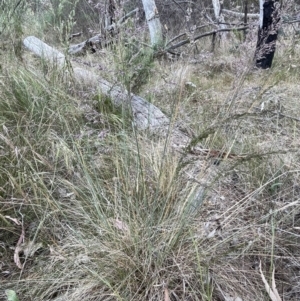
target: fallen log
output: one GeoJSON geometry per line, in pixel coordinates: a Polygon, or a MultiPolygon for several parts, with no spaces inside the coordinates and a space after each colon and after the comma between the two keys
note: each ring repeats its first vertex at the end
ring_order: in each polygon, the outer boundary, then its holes
{"type": "MultiPolygon", "coordinates": [[[[137,129],[142,130],[147,130],[151,133],[168,140],[171,147],[176,150],[188,156],[192,148],[197,149],[201,154],[202,150],[197,141],[195,144],[195,139],[191,140],[179,127],[175,126],[167,116],[158,108],[141,97],[128,92],[126,89],[119,85],[115,85],[107,81],[91,71],[75,66],[75,63],[71,63],[75,79],[80,83],[86,83],[98,88],[102,94],[109,97],[113,105],[127,109],[132,116],[133,122],[137,129]]],[[[33,36],[28,36],[23,42],[26,47],[35,54],[42,58],[59,67],[63,67],[66,63],[65,57],[62,53],[33,36]]],[[[206,191],[215,176],[214,168],[210,169],[206,169],[204,174],[205,178],[202,185],[197,185],[192,188],[188,202],[188,208],[189,212],[196,212],[201,205],[206,195],[206,191]]]]}
{"type": "MultiPolygon", "coordinates": [[[[144,130],[148,129],[155,132],[159,129],[164,129],[168,126],[170,122],[169,118],[162,113],[157,107],[138,96],[130,93],[120,86],[112,84],[91,71],[72,65],[75,79],[81,83],[83,82],[96,87],[99,88],[102,93],[110,98],[114,106],[119,107],[126,106],[128,111],[132,113],[133,120],[138,129],[144,130]]],[[[65,56],[54,48],[46,44],[34,36],[30,36],[24,39],[24,45],[35,54],[44,59],[62,68],[65,63],[65,56]]]]}

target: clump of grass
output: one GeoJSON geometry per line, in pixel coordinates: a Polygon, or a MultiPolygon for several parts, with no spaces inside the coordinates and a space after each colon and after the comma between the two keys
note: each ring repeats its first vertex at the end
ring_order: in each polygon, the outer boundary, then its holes
{"type": "MultiPolygon", "coordinates": [[[[33,73],[31,63],[5,65],[2,71],[0,95],[0,199],[1,203],[0,228],[1,257],[3,262],[0,288],[14,290],[21,300],[161,300],[218,300],[238,298],[249,300],[267,300],[268,296],[259,272],[260,259],[264,275],[271,276],[275,265],[277,289],[287,301],[297,298],[298,247],[299,207],[298,120],[284,117],[272,109],[258,110],[260,103],[279,95],[284,98],[285,115],[291,115],[299,110],[297,92],[292,83],[278,82],[280,71],[276,66],[272,72],[235,75],[230,57],[223,58],[219,51],[220,61],[226,61],[225,69],[216,68],[209,79],[196,76],[198,69],[180,61],[150,66],[165,80],[164,85],[175,83],[165,95],[161,86],[154,87],[153,96],[162,108],[191,138],[190,147],[177,149],[162,139],[138,132],[127,120],[128,116],[112,107],[109,100],[97,95],[92,97],[55,69],[49,68],[45,74],[38,68],[33,73]],[[12,260],[22,230],[25,234],[25,243],[18,246],[22,271],[12,260]],[[192,91],[188,91],[184,83],[189,78],[195,85],[192,91]],[[32,253],[28,252],[29,243],[40,247],[32,253]],[[288,87],[287,92],[280,85],[288,87]]],[[[115,52],[117,62],[124,58],[122,53],[115,52]]],[[[198,70],[206,72],[207,64],[203,63],[198,70]]],[[[5,298],[5,292],[0,290],[0,298],[5,298]]]]}

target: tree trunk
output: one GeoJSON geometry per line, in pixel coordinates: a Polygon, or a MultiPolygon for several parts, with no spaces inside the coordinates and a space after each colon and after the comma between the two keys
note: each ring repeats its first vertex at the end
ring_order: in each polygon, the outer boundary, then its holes
{"type": "MultiPolygon", "coordinates": [[[[248,0],[245,0],[244,3],[244,25],[247,26],[248,18],[247,19],[248,11],[248,0]]],[[[244,42],[246,41],[247,31],[246,29],[244,32],[244,42]]]]}
{"type": "MultiPolygon", "coordinates": [[[[213,7],[214,9],[214,13],[216,21],[221,29],[226,29],[226,25],[222,23],[225,23],[226,22],[222,13],[222,8],[221,4],[219,0],[212,0],[213,7]]],[[[215,34],[213,35],[212,44],[213,51],[214,51],[216,42],[217,35],[215,34]]],[[[221,32],[223,33],[219,33],[219,38],[224,37],[226,34],[226,32],[221,32]]]]}
{"type": "Polygon", "coordinates": [[[263,20],[264,10],[263,6],[264,4],[264,0],[259,0],[259,8],[260,6],[259,15],[259,28],[261,29],[263,26],[263,20]]]}
{"type": "Polygon", "coordinates": [[[263,4],[263,15],[262,10],[260,16],[260,25],[258,33],[258,38],[255,55],[256,65],[259,68],[266,69],[271,67],[276,48],[276,42],[278,34],[279,25],[280,17],[280,5],[278,0],[266,0],[263,4]]]}
{"type": "Polygon", "coordinates": [[[147,22],[149,29],[151,41],[151,45],[154,46],[161,45],[163,41],[162,28],[159,17],[158,11],[154,0],[142,0],[145,13],[147,22]]]}
{"type": "Polygon", "coordinates": [[[222,13],[221,5],[219,0],[212,0],[214,10],[215,18],[217,22],[217,23],[221,23],[220,27],[221,29],[225,29],[226,27],[226,25],[222,23],[225,23],[224,17],[222,13]]]}

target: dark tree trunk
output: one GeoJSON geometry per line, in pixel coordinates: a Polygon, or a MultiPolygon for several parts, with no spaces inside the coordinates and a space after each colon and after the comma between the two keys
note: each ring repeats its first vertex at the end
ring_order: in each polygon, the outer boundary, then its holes
{"type": "Polygon", "coordinates": [[[258,34],[258,38],[255,55],[256,65],[259,68],[266,69],[271,67],[276,47],[276,42],[278,34],[279,25],[280,17],[280,5],[278,0],[266,0],[263,5],[263,22],[262,27],[259,28],[258,34]]]}
{"type": "MultiPolygon", "coordinates": [[[[244,26],[247,26],[248,21],[247,17],[248,13],[248,0],[245,0],[244,3],[244,26]]],[[[246,41],[247,31],[245,28],[244,35],[244,42],[246,41]]]]}

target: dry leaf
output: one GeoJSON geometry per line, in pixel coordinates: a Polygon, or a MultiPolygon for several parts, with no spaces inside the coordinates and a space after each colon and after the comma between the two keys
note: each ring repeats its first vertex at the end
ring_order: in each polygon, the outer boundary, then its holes
{"type": "Polygon", "coordinates": [[[115,220],[114,221],[114,226],[118,229],[124,232],[127,232],[128,234],[129,230],[129,229],[127,225],[125,225],[127,224],[118,219],[117,219],[115,220]]]}
{"type": "Polygon", "coordinates": [[[21,262],[19,257],[19,253],[22,251],[21,247],[18,247],[18,245],[15,249],[14,254],[14,261],[18,268],[21,269],[23,268],[23,266],[21,262]]]}
{"type": "Polygon", "coordinates": [[[269,295],[271,300],[274,301],[282,301],[282,299],[280,297],[276,288],[275,279],[275,269],[273,269],[272,276],[272,288],[271,288],[266,280],[261,268],[261,260],[260,263],[259,267],[262,280],[264,282],[266,290],[269,295]]]}
{"type": "Polygon", "coordinates": [[[275,269],[274,267],[272,274],[272,290],[274,294],[276,297],[276,301],[282,301],[277,290],[275,280],[275,269]]]}
{"type": "Polygon", "coordinates": [[[229,295],[226,294],[224,295],[225,301],[244,301],[239,297],[232,297],[229,295]]]}
{"type": "Polygon", "coordinates": [[[25,244],[24,241],[24,234],[22,229],[22,233],[20,237],[14,252],[14,261],[16,264],[18,268],[22,269],[23,267],[23,265],[20,260],[19,255],[22,251],[24,253],[25,257],[32,257],[35,253],[35,252],[41,248],[42,248],[42,243],[34,243],[33,241],[29,241],[29,242],[25,244]],[[23,241],[23,245],[22,243],[23,241]]]}

